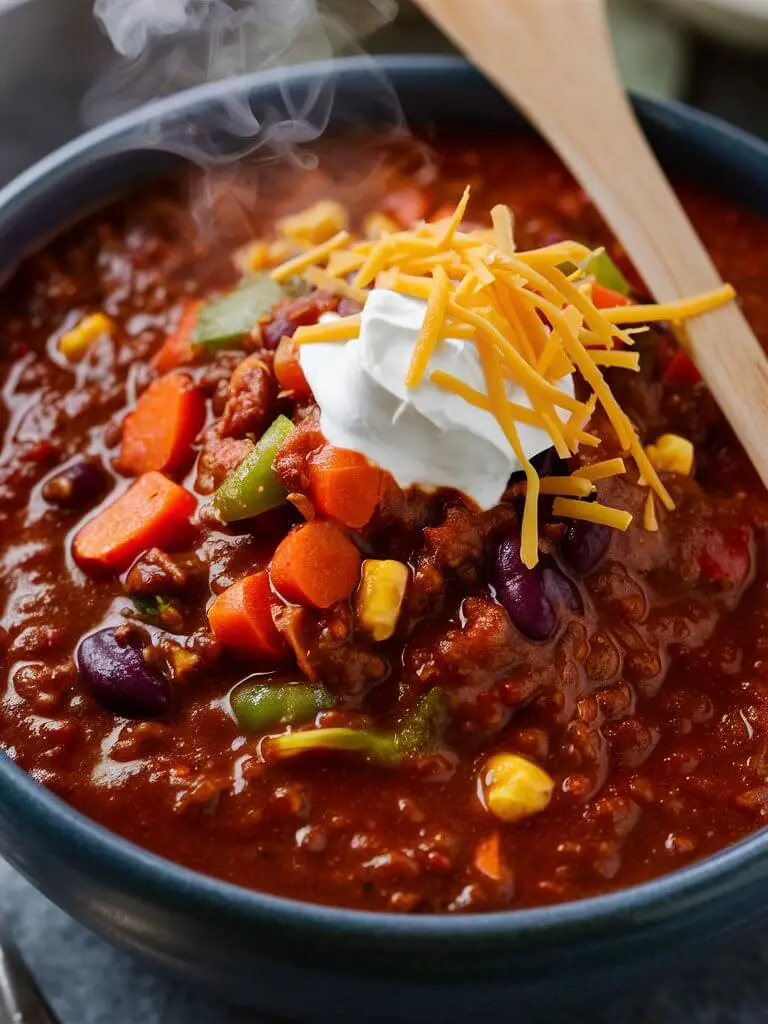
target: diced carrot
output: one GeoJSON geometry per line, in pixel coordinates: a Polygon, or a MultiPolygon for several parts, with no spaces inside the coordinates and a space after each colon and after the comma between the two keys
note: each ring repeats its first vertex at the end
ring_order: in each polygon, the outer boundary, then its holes
{"type": "Polygon", "coordinates": [[[281,339],[275,352],[273,365],[275,377],[283,390],[290,392],[294,398],[302,399],[311,398],[311,391],[301,366],[299,354],[300,349],[296,341],[291,337],[284,335],[281,339]]]}
{"type": "Polygon", "coordinates": [[[159,373],[166,373],[180,366],[192,362],[194,355],[191,338],[196,325],[200,308],[203,304],[202,300],[192,300],[187,303],[175,330],[170,334],[151,360],[151,364],[159,373]]]}
{"type": "Polygon", "coordinates": [[[382,210],[395,218],[402,228],[408,228],[421,220],[425,219],[432,200],[428,190],[418,186],[407,186],[389,194],[382,206],[382,210]]]}
{"type": "Polygon", "coordinates": [[[208,610],[208,617],[211,628],[218,641],[225,647],[243,654],[276,659],[281,657],[287,649],[284,641],[273,620],[271,611],[272,595],[267,571],[263,571],[239,580],[216,597],[208,610]]]}
{"type": "Polygon", "coordinates": [[[192,454],[192,444],[205,423],[206,410],[204,396],[186,373],[173,373],[155,380],[140,397],[135,408],[124,420],[122,442],[117,464],[120,471],[133,476],[152,471],[170,472],[188,465],[192,454]]]}
{"type": "Polygon", "coordinates": [[[360,578],[361,558],[357,548],[338,525],[330,521],[316,520],[294,528],[279,544],[273,556],[270,571],[272,582],[282,596],[294,603],[326,608],[350,596],[360,578]]]}
{"type": "Polygon", "coordinates": [[[119,571],[128,567],[140,553],[151,547],[170,547],[179,543],[179,539],[186,535],[190,518],[197,505],[193,495],[158,472],[150,472],[143,475],[121,496],[104,508],[76,534],[73,544],[74,558],[84,567],[99,567],[119,571]]]}
{"type": "Polygon", "coordinates": [[[630,305],[632,304],[632,299],[597,282],[592,285],[592,301],[595,307],[599,309],[630,305]]]}
{"type": "Polygon", "coordinates": [[[497,882],[504,882],[508,877],[508,869],[504,863],[501,848],[501,840],[498,832],[494,831],[479,841],[475,849],[473,861],[475,867],[479,872],[492,881],[497,882]]]}
{"type": "Polygon", "coordinates": [[[370,520],[381,497],[382,489],[382,474],[380,469],[371,463],[359,452],[327,445],[311,457],[309,464],[310,496],[317,511],[328,517],[335,518],[346,525],[355,529],[361,528],[370,520]]]}

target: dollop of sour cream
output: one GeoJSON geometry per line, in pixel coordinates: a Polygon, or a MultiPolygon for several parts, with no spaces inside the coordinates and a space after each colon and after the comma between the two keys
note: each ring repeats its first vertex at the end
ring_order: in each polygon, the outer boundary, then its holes
{"type": "MultiPolygon", "coordinates": [[[[522,468],[494,415],[433,384],[428,375],[435,370],[445,371],[485,394],[484,373],[474,344],[448,337],[438,345],[422,383],[412,390],[405,387],[404,380],[426,309],[426,302],[385,289],[373,289],[362,312],[359,338],[346,342],[312,343],[299,347],[302,368],[320,409],[320,427],[331,444],[356,450],[391,473],[402,489],[415,484],[427,491],[447,486],[463,492],[486,510],[500,501],[511,474],[522,468]]],[[[528,459],[552,446],[547,430],[517,423],[522,448],[528,459]]],[[[531,408],[524,390],[507,381],[508,400],[531,408]]],[[[557,383],[566,394],[574,395],[571,376],[557,383]]]]}

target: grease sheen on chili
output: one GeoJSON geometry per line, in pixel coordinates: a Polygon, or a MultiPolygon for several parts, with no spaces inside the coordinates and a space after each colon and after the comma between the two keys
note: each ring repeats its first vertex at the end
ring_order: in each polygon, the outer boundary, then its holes
{"type": "MultiPolygon", "coordinates": [[[[0,458],[0,746],[35,779],[110,829],[173,860],[244,886],[322,903],[395,911],[425,912],[500,909],[565,901],[625,887],[685,866],[762,827],[768,802],[768,571],[765,547],[767,497],[709,394],[682,362],[674,339],[662,330],[638,337],[642,372],[610,376],[612,387],[646,441],[677,432],[695,444],[695,475],[664,477],[678,505],[652,534],[641,527],[645,489],[623,477],[600,482],[599,500],[636,512],[634,525],[591,558],[543,508],[542,546],[569,581],[554,600],[557,625],[532,641],[517,630],[495,596],[489,555],[519,515],[513,486],[507,503],[483,514],[450,491],[391,500],[363,541],[363,555],[408,563],[413,573],[396,634],[376,643],[355,627],[353,603],[287,612],[302,667],[288,656],[278,671],[215,644],[205,615],[213,594],[267,566],[277,543],[301,517],[291,504],[224,526],[204,514],[163,550],[148,552],[119,574],[83,570],[71,560],[71,537],[99,504],[111,502],[130,482],[118,457],[123,419],[156,375],[149,362],[191,301],[215,296],[237,284],[232,252],[267,231],[270,219],[325,196],[342,200],[357,219],[410,194],[412,169],[399,147],[379,147],[377,168],[360,187],[342,141],[325,147],[317,172],[264,175],[248,216],[226,186],[210,218],[195,216],[184,182],[162,183],[80,224],[23,265],[0,298],[1,453],[0,458]],[[292,714],[317,697],[321,725],[388,732],[433,687],[445,691],[450,721],[438,747],[390,766],[341,751],[277,761],[263,755],[260,735],[245,735],[230,712],[229,695],[238,682],[308,681],[323,691],[294,694],[292,714]],[[547,809],[513,824],[498,821],[477,797],[478,777],[490,756],[515,752],[544,768],[556,785],[547,809]],[[120,626],[120,643],[141,666],[154,717],[136,721],[112,691],[114,678],[99,675],[98,660],[115,640],[96,631],[120,626]],[[95,308],[115,322],[114,335],[99,337],[81,362],[68,362],[58,349],[59,336],[95,308]],[[97,661],[88,679],[77,672],[75,654],[84,637],[97,661]],[[498,837],[496,871],[481,854],[498,837]]],[[[583,194],[548,151],[534,142],[446,141],[438,145],[432,175],[418,190],[427,214],[454,200],[470,180],[475,210],[505,201],[515,212],[517,241],[526,248],[567,237],[605,245],[640,296],[643,287],[583,194]]],[[[311,399],[286,399],[271,376],[272,350],[291,324],[313,322],[338,301],[323,295],[286,304],[263,328],[255,357],[220,348],[185,370],[205,398],[205,427],[188,462],[175,451],[169,474],[205,501],[280,413],[296,421],[311,413],[311,399]]],[[[735,285],[758,337],[768,343],[768,226],[755,215],[684,184],[679,192],[722,273],[735,285]]],[[[280,470],[289,490],[306,469],[306,450],[291,440],[280,470]]],[[[247,713],[280,716],[287,706],[274,701],[247,713]]],[[[610,432],[598,416],[590,429],[610,432]]]]}

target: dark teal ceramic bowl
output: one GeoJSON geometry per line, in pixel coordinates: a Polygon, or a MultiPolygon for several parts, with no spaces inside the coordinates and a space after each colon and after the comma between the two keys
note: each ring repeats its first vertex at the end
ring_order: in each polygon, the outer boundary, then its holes
{"type": "MultiPolygon", "coordinates": [[[[83,818],[0,755],[0,851],[34,885],[73,916],[107,938],[190,981],[206,984],[221,996],[304,1020],[473,1022],[529,1019],[534,1006],[549,1019],[554,1009],[657,972],[765,919],[768,908],[768,835],[764,831],[710,859],[646,885],[560,907],[468,916],[400,917],[325,908],[246,891],[194,873],[141,850],[83,818]]],[[[145,148],[147,125],[160,119],[180,137],[207,125],[235,91],[247,94],[256,113],[281,104],[281,83],[299,95],[323,69],[301,67],[200,88],[140,111],[81,138],[37,165],[0,193],[0,274],[5,273],[29,250],[90,206],[169,167],[171,157],[145,148]]],[[[637,100],[640,117],[663,163],[711,184],[734,199],[768,212],[768,146],[677,104],[637,100]]],[[[382,60],[411,125],[464,124],[508,135],[525,129],[524,123],[479,75],[459,58],[405,57],[382,60]]],[[[337,122],[378,117],[368,66],[354,59],[336,66],[337,122]]]]}

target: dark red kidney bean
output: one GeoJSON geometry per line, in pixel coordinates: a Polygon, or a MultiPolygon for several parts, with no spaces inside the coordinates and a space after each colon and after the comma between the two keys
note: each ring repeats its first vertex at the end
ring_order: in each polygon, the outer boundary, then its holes
{"type": "Polygon", "coordinates": [[[532,465],[540,477],[561,476],[568,475],[569,471],[567,463],[558,454],[553,446],[534,456],[530,460],[532,465]]]}
{"type": "Polygon", "coordinates": [[[105,472],[99,464],[88,460],[85,460],[71,464],[46,482],[42,490],[43,497],[49,504],[66,509],[80,509],[96,503],[106,490],[107,480],[105,472]]]}
{"type": "Polygon", "coordinates": [[[559,604],[576,613],[582,613],[584,609],[582,598],[577,586],[557,565],[551,557],[542,556],[541,560],[544,591],[556,608],[559,604]]]}
{"type": "Polygon", "coordinates": [[[171,698],[171,686],[157,668],[148,664],[143,655],[144,642],[139,634],[124,626],[103,629],[84,638],[79,645],[76,656],[79,671],[96,699],[113,713],[132,718],[151,718],[161,715],[168,709],[171,698]]]}
{"type": "MultiPolygon", "coordinates": [[[[553,446],[534,456],[529,460],[540,477],[569,475],[567,463],[558,456],[553,446]]],[[[520,470],[513,473],[508,484],[524,483],[526,478],[524,472],[520,470]]]]}
{"type": "Polygon", "coordinates": [[[489,579],[498,600],[506,610],[514,626],[530,640],[546,640],[554,633],[557,626],[557,616],[554,605],[545,592],[544,582],[541,565],[537,564],[531,570],[523,564],[520,553],[521,539],[519,528],[515,527],[492,547],[489,562],[489,579]]]}
{"type": "Polygon", "coordinates": [[[570,523],[566,532],[560,543],[559,554],[567,566],[580,575],[585,575],[593,570],[605,555],[610,544],[612,531],[610,527],[579,520],[570,523]]]}

